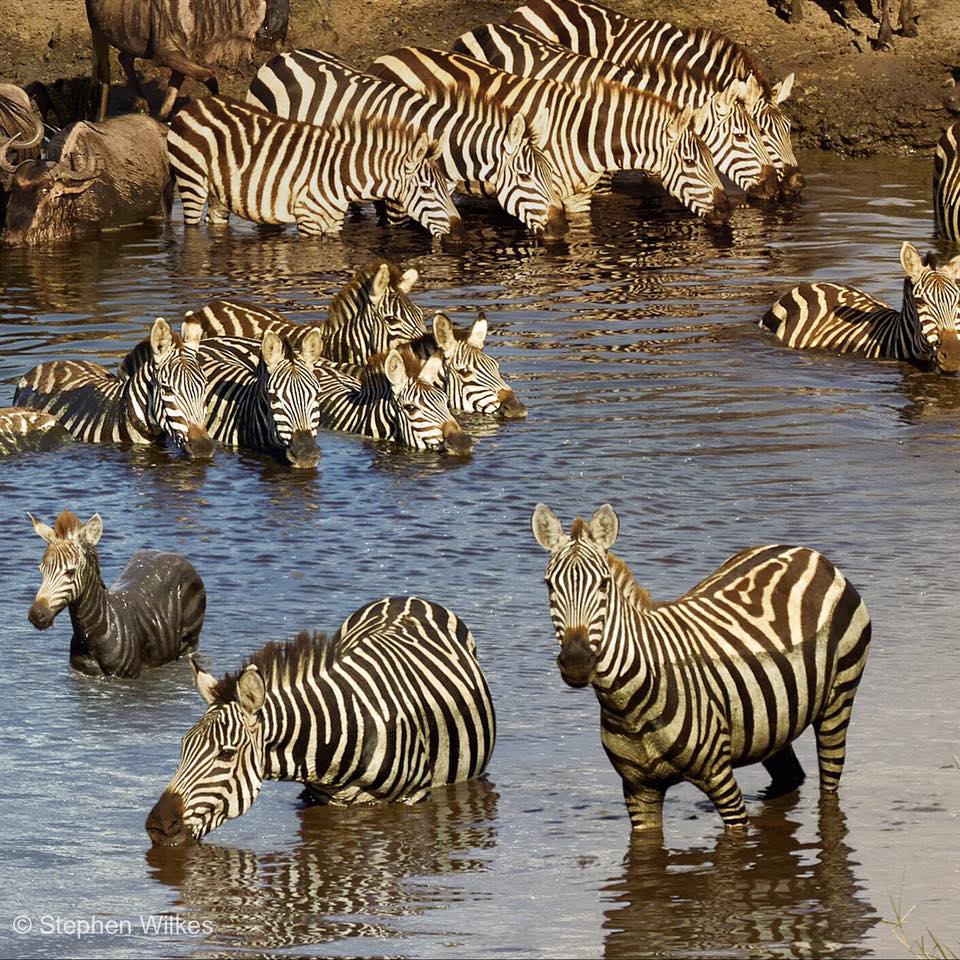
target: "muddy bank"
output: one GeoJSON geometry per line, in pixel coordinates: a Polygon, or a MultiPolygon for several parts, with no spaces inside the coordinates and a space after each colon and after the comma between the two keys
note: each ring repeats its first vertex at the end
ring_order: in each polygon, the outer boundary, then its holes
{"type": "MultiPolygon", "coordinates": [[[[803,23],[786,24],[765,0],[620,0],[614,5],[631,15],[664,17],[683,24],[699,24],[724,31],[749,46],[774,80],[794,71],[798,77],[790,107],[799,147],[830,149],[853,155],[928,152],[944,127],[957,115],[947,108],[960,109],[960,0],[927,0],[921,10],[918,39],[895,36],[889,49],[876,48],[877,25],[863,16],[847,25],[835,21],[811,0],[805,0],[803,23]]],[[[503,20],[516,5],[516,0],[293,0],[288,46],[312,46],[332,50],[362,67],[374,57],[404,43],[446,47],[463,31],[488,20],[503,20]]],[[[0,57],[5,65],[5,79],[20,83],[38,80],[50,85],[61,121],[78,108],[90,68],[90,43],[82,0],[49,0],[24,19],[19,0],[0,0],[0,57]]],[[[223,77],[224,91],[242,94],[256,64],[223,77]]],[[[111,96],[111,111],[125,110],[131,99],[116,85],[111,96]]],[[[152,93],[159,101],[161,72],[147,68],[152,93]]],[[[201,92],[188,81],[183,92],[190,94],[201,92]]],[[[115,62],[114,78],[123,76],[115,62]]]]}

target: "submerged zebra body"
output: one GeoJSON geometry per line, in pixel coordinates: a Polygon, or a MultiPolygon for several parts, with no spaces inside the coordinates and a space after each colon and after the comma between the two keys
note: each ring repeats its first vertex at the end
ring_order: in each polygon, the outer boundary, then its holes
{"type": "Polygon", "coordinates": [[[70,435],[58,422],[55,417],[42,411],[21,407],[0,408],[0,456],[7,455],[27,450],[41,450],[51,449],[71,439],[70,435]]]}
{"type": "Polygon", "coordinates": [[[947,373],[960,372],[960,290],[957,280],[960,275],[960,255],[940,266],[932,253],[923,258],[912,244],[904,242],[901,248],[901,263],[906,274],[902,308],[898,311],[867,294],[848,286],[830,283],[804,284],[794,288],[777,300],[760,321],[788,346],[799,349],[823,349],[880,359],[902,360],[947,373]]]}
{"type": "Polygon", "coordinates": [[[29,612],[29,621],[38,629],[49,629],[58,613],[68,606],[73,628],[70,650],[70,666],[84,673],[137,677],[143,668],[164,664],[196,649],[205,614],[205,590],[199,574],[182,555],[145,549],[134,554],[109,590],[102,581],[96,547],[104,528],[98,513],[82,524],[72,512],[64,510],[58,517],[53,528],[30,517],[35,531],[47,545],[40,567],[43,581],[29,612]]]}
{"type": "Polygon", "coordinates": [[[207,430],[204,404],[205,378],[197,355],[202,333],[199,324],[188,320],[183,324],[181,337],[174,334],[165,320],[158,318],[153,324],[149,339],[140,343],[122,361],[118,374],[112,374],[99,364],[88,361],[54,361],[40,364],[18,381],[14,403],[49,413],[77,440],[94,443],[114,441],[143,444],[169,441],[192,457],[204,458],[212,456],[215,447],[207,430]]]}
{"type": "Polygon", "coordinates": [[[586,86],[514,75],[462,54],[406,46],[380,58],[370,67],[375,74],[424,92],[452,85],[472,85],[508,110],[528,118],[543,114],[548,118],[540,144],[551,166],[555,187],[568,212],[587,209],[594,186],[607,170],[645,170],[659,176],[665,189],[691,211],[714,222],[728,219],[731,208],[708,150],[692,129],[694,110],[682,111],[658,96],[599,79],[586,86]]]}
{"type": "Polygon", "coordinates": [[[193,100],[173,120],[167,142],[170,163],[183,203],[185,224],[198,224],[202,219],[205,202],[209,221],[224,224],[232,213],[262,224],[296,223],[301,235],[316,236],[340,231],[350,202],[391,198],[434,235],[446,234],[457,215],[428,137],[417,133],[410,126],[394,121],[359,121],[329,128],[288,120],[229,97],[215,96],[193,100]]]}
{"type": "Polygon", "coordinates": [[[609,81],[660,96],[677,106],[695,108],[695,131],[707,145],[717,169],[750,195],[770,199],[778,194],[777,175],[759,129],[741,101],[760,94],[753,78],[721,86],[708,75],[650,60],[635,61],[629,69],[607,60],[577,54],[530,31],[500,24],[486,24],[463,35],[455,42],[453,49],[517,75],[567,82],[589,88],[597,81],[609,81]]]}
{"type": "Polygon", "coordinates": [[[295,780],[306,784],[313,794],[339,804],[394,801],[412,803],[424,799],[432,788],[481,776],[490,758],[495,741],[495,716],[487,684],[476,658],[476,644],[466,625],[446,607],[414,597],[388,597],[363,607],[348,618],[333,637],[303,633],[293,643],[266,645],[241,671],[219,680],[195,667],[197,687],[209,709],[182,739],[180,766],[147,818],[146,828],[154,844],[192,844],[230,818],[240,816],[252,805],[264,780],[295,780]]]}
{"type": "Polygon", "coordinates": [[[943,238],[955,242],[960,242],[960,120],[946,128],[935,149],[933,185],[935,222],[938,235],[943,238]]]}
{"type": "Polygon", "coordinates": [[[454,86],[432,91],[419,91],[360,72],[336,55],[313,50],[297,50],[279,55],[260,68],[247,94],[247,101],[280,115],[324,127],[355,119],[400,120],[444,142],[439,161],[450,182],[488,182],[503,210],[522,221],[528,229],[559,234],[567,229],[561,210],[554,202],[549,169],[536,144],[542,130],[537,117],[529,122],[505,110],[474,86],[454,86]]]}
{"type": "Polygon", "coordinates": [[[789,96],[793,83],[793,73],[776,85],[772,85],[748,50],[722,33],[702,28],[681,28],[665,20],[631,18],[598,3],[578,0],[530,0],[511,14],[505,23],[532,31],[579,54],[610,60],[628,67],[646,60],[703,73],[724,87],[736,81],[755,81],[760,93],[746,103],[763,135],[780,178],[781,189],[789,196],[802,190],[804,182],[797,163],[790,136],[790,122],[780,107],[789,96]]]}
{"type": "Polygon", "coordinates": [[[567,537],[555,513],[540,503],[531,519],[535,538],[550,554],[546,574],[552,619],[561,648],[558,663],[563,679],[574,688],[592,684],[601,708],[601,737],[608,756],[621,778],[633,829],[660,828],[665,790],[685,779],[708,795],[729,829],[746,825],[745,803],[732,771],[735,767],[761,761],[773,777],[772,793],[797,787],[804,777],[791,744],[809,725],[816,733],[821,791],[836,792],[845,761],[847,733],[854,697],[865,665],[871,633],[870,616],[858,592],[828,560],[809,548],[772,545],[742,551],[676,601],[654,604],[623,562],[609,552],[617,537],[620,522],[609,504],[602,506],[588,523],[576,518],[567,537]]]}

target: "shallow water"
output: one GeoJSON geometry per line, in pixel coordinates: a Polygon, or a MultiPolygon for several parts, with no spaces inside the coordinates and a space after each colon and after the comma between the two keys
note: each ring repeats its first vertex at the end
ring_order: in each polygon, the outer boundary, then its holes
{"type": "Polygon", "coordinates": [[[448,250],[417,234],[381,229],[368,217],[349,223],[341,239],[315,244],[237,224],[222,232],[153,225],[45,251],[0,251],[0,405],[11,402],[15,378],[44,358],[92,357],[110,365],[146,333],[153,316],[176,317],[221,294],[250,299],[309,320],[363,261],[382,254],[421,271],[417,301],[467,322],[482,305],[491,323],[490,347],[531,412],[525,423],[464,418],[479,442],[467,464],[324,433],[318,473],[293,473],[255,454],[220,451],[212,465],[192,464],[162,450],[77,445],[0,462],[5,663],[0,758],[4,952],[20,956],[234,955],[431,956],[897,956],[904,951],[883,919],[917,904],[905,927],[915,939],[929,929],[955,951],[960,944],[960,731],[956,518],[960,509],[960,382],[896,365],[788,351],[755,324],[776,295],[800,279],[844,280],[899,305],[899,241],[931,244],[928,162],[842,161],[810,154],[803,202],[774,211],[738,210],[729,231],[714,231],[630,190],[602,199],[562,246],[539,247],[485,210],[470,212],[466,245],[448,250]],[[108,583],[139,547],[182,550],[204,575],[210,600],[200,649],[215,672],[233,669],[266,640],[288,638],[303,626],[331,630],[359,604],[387,593],[418,593],[451,606],[472,627],[497,705],[500,735],[487,781],[450,788],[418,808],[302,809],[295,784],[267,784],[254,808],[189,853],[149,852],[142,821],[178,763],[179,737],[203,710],[183,662],[130,681],[88,679],[68,670],[69,618],[40,635],[26,621],[42,549],[24,512],[50,521],[63,506],[105,518],[100,560],[108,583]],[[609,500],[622,516],[618,551],[658,599],[679,595],[739,548],[770,541],[801,542],[824,551],[863,592],[874,618],[874,644],[853,719],[839,802],[820,805],[811,733],[797,750],[812,779],[789,799],[762,803],[763,769],[739,770],[752,821],[746,839],[727,838],[706,799],[685,784],[668,793],[663,842],[631,840],[618,782],[599,745],[598,710],[591,692],[568,690],[559,677],[542,576],[546,557],[531,537],[528,518],[537,500],[551,504],[566,522],[609,500]],[[26,915],[33,929],[11,934],[8,922],[26,915]]]}

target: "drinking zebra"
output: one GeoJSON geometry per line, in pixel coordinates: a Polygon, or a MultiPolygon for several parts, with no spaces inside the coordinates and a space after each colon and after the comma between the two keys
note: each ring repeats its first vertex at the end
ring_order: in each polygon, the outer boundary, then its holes
{"type": "Polygon", "coordinates": [[[390,83],[355,70],[350,64],[335,55],[314,50],[298,50],[278,55],[258,70],[247,94],[247,101],[285,117],[325,127],[354,119],[400,120],[428,133],[431,138],[444,138],[440,164],[450,182],[487,182],[501,207],[531,230],[560,235],[567,229],[562,209],[554,202],[550,170],[536,145],[542,133],[543,117],[527,120],[505,110],[476,87],[452,85],[425,95],[400,84],[390,83]]]}
{"type": "Polygon", "coordinates": [[[29,449],[34,450],[51,449],[70,439],[70,435],[53,416],[42,411],[19,407],[0,408],[0,457],[29,449]]]}
{"type": "Polygon", "coordinates": [[[953,242],[960,242],[960,120],[947,127],[937,145],[934,160],[933,192],[934,196],[934,212],[937,232],[940,237],[953,242]]]}
{"type": "Polygon", "coordinates": [[[790,136],[790,122],[780,107],[792,91],[793,73],[776,85],[772,85],[749,51],[725,35],[705,28],[682,28],[663,20],[631,18],[598,3],[579,0],[530,0],[516,9],[506,21],[507,25],[528,29],[579,54],[610,60],[628,67],[640,61],[661,62],[673,68],[682,67],[711,76],[719,86],[753,79],[760,94],[746,103],[761,131],[780,178],[781,190],[787,195],[794,195],[802,190],[804,182],[794,153],[790,136]]]}
{"type": "Polygon", "coordinates": [[[109,590],[102,581],[97,548],[103,529],[101,515],[95,514],[84,524],[70,510],[61,511],[53,528],[29,515],[35,531],[47,544],[40,566],[42,582],[28,615],[30,622],[39,630],[50,628],[59,612],[68,606],[73,629],[70,648],[70,664],[75,670],[92,675],[139,676],[142,669],[163,664],[196,650],[204,618],[206,598],[203,582],[194,567],[182,555],[146,549],[136,552],[109,590]]]}
{"type": "Polygon", "coordinates": [[[651,60],[635,61],[630,70],[607,60],[583,56],[527,30],[499,24],[487,24],[462,35],[452,49],[511,73],[535,78],[556,80],[589,87],[598,80],[613,82],[660,96],[679,107],[690,107],[697,110],[695,131],[707,145],[717,169],[750,195],[766,199],[776,197],[779,191],[776,172],[759,128],[741,101],[751,96],[753,79],[720,86],[710,76],[696,73],[683,66],[672,66],[651,60]]]}
{"type": "Polygon", "coordinates": [[[370,72],[423,93],[451,84],[472,85],[515,114],[530,118],[544,113],[549,118],[540,145],[551,166],[555,186],[567,212],[588,210],[593,189],[606,170],[645,170],[659,177],[666,191],[694,213],[712,222],[727,220],[732,208],[721,184],[709,152],[693,131],[695,110],[681,110],[659,97],[600,79],[582,87],[556,81],[516,76],[461,54],[405,46],[377,59],[370,72]]]}
{"type": "Polygon", "coordinates": [[[546,571],[551,616],[561,648],[557,663],[565,683],[574,687],[593,686],[601,709],[601,738],[608,756],[622,779],[627,809],[634,829],[660,828],[665,790],[686,780],[707,794],[729,829],[747,825],[744,801],[732,768],[761,761],[773,779],[770,795],[793,790],[804,778],[791,743],[810,725],[816,733],[821,792],[836,792],[845,760],[846,735],[856,690],[865,664],[871,632],[870,616],[857,591],[827,559],[809,548],[774,545],[757,547],[738,553],[676,601],[655,604],[621,560],[609,552],[617,537],[620,519],[609,505],[601,506],[588,523],[577,517],[567,537],[555,512],[538,503],[531,520],[535,539],[550,555],[546,571]]]}
{"type": "Polygon", "coordinates": [[[243,669],[220,680],[194,665],[196,686],[209,709],[182,739],[180,766],[147,818],[145,827],[155,845],[195,843],[214,828],[251,808],[263,780],[294,780],[305,784],[315,796],[336,804],[396,801],[412,804],[426,798],[432,788],[481,776],[489,761],[495,741],[495,715],[487,684],[476,658],[476,644],[467,626],[449,609],[416,597],[389,597],[364,606],[346,619],[334,636],[303,632],[290,644],[269,644],[253,655],[243,669]]]}
{"type": "Polygon", "coordinates": [[[940,266],[933,252],[923,257],[912,244],[903,242],[899,259],[906,274],[901,311],[895,310],[872,296],[849,286],[831,283],[813,283],[797,286],[777,300],[760,321],[788,346],[799,349],[814,348],[875,358],[906,361],[944,373],[956,373],[960,368],[960,288],[957,281],[960,276],[960,255],[940,266]]]}
{"type": "Polygon", "coordinates": [[[295,223],[304,237],[340,232],[350,202],[391,198],[434,235],[445,235],[458,217],[436,158],[443,144],[430,145],[429,137],[398,121],[355,121],[333,128],[323,128],[282,118],[229,97],[217,96],[194,99],[173,120],[167,142],[170,163],[183,203],[185,224],[200,224],[205,202],[211,223],[226,223],[231,213],[259,223],[295,223]]]}
{"type": "Polygon", "coordinates": [[[296,468],[314,468],[321,455],[315,439],[320,423],[318,383],[313,371],[321,351],[319,330],[309,331],[297,348],[287,339],[268,329],[259,340],[231,337],[205,339],[201,345],[200,356],[207,379],[206,403],[211,434],[224,444],[269,453],[296,468]]]}
{"type": "Polygon", "coordinates": [[[167,321],[159,317],[152,326],[149,339],[136,346],[124,359],[116,376],[92,361],[53,361],[40,364],[20,379],[15,392],[15,404],[41,410],[53,416],[77,441],[95,443],[112,441],[145,444],[168,440],[194,458],[210,458],[215,446],[207,430],[204,397],[206,380],[197,355],[202,333],[199,323],[185,321],[180,336],[173,333],[167,321]]]}

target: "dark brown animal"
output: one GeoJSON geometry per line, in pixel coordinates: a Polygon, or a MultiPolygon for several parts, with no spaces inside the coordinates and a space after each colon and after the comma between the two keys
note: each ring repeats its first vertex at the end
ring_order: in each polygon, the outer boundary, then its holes
{"type": "Polygon", "coordinates": [[[97,120],[105,118],[110,80],[109,52],[111,46],[116,48],[130,87],[136,90],[144,107],[146,102],[144,90],[134,68],[135,58],[149,59],[154,63],[172,71],[159,117],[163,120],[169,116],[185,76],[204,83],[213,94],[219,93],[217,79],[207,65],[233,65],[251,56],[255,46],[276,51],[285,40],[289,15],[289,0],[85,0],[93,43],[93,81],[100,84],[97,120]]]}
{"type": "MultiPolygon", "coordinates": [[[[892,20],[892,10],[895,0],[877,0],[879,9],[875,14],[873,0],[865,0],[865,12],[873,19],[879,19],[880,25],[877,41],[880,45],[887,45],[893,37],[892,20]]],[[[848,23],[860,13],[863,2],[856,0],[825,0],[822,4],[831,15],[835,14],[839,18],[848,23]]],[[[899,11],[899,24],[900,34],[905,37],[917,37],[917,15],[914,0],[901,0],[899,11]]],[[[789,22],[800,22],[803,18],[803,0],[777,0],[777,8],[789,22]]]]}
{"type": "Polygon", "coordinates": [[[75,122],[51,139],[46,161],[27,161],[15,167],[4,159],[6,142],[0,145],[0,168],[11,184],[3,242],[8,245],[37,244],[65,239],[79,233],[141,222],[154,216],[168,216],[172,200],[172,186],[166,152],[166,128],[148,116],[126,115],[95,124],[85,121],[75,122]]]}
{"type": "MultiPolygon", "coordinates": [[[[20,87],[12,84],[0,83],[0,161],[15,167],[24,161],[39,158],[44,134],[43,125],[33,112],[28,94],[20,87]]],[[[4,165],[0,170],[0,227],[3,222],[8,193],[12,182],[12,176],[4,165]]]]}

